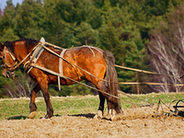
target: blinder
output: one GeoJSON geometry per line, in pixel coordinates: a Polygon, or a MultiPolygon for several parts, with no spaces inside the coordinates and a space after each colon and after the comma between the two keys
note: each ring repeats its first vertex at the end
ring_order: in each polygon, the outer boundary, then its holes
{"type": "Polygon", "coordinates": [[[8,78],[11,77],[14,79],[15,75],[14,70],[14,68],[17,64],[16,58],[14,56],[10,51],[9,52],[5,46],[4,49],[2,53],[5,55],[1,57],[3,61],[3,64],[1,65],[2,69],[2,72],[4,72],[3,75],[8,78]],[[9,54],[14,64],[13,65],[9,65],[7,62],[7,54],[9,54]]]}

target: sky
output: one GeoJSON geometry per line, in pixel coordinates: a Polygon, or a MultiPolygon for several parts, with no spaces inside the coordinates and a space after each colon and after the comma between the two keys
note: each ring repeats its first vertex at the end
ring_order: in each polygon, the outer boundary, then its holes
{"type": "MultiPolygon", "coordinates": [[[[0,0],[0,9],[4,9],[6,5],[6,1],[8,0],[0,0]]],[[[18,4],[17,3],[21,4],[23,0],[12,0],[14,5],[18,4]]]]}

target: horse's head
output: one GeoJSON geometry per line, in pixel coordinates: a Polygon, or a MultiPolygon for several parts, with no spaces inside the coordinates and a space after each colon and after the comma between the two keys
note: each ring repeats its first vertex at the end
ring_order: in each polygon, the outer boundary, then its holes
{"type": "Polygon", "coordinates": [[[11,77],[14,78],[15,76],[13,68],[17,63],[16,59],[15,58],[9,49],[7,47],[5,42],[4,46],[3,44],[0,44],[0,58],[2,61],[2,74],[3,76],[9,78],[7,77],[11,77]]]}

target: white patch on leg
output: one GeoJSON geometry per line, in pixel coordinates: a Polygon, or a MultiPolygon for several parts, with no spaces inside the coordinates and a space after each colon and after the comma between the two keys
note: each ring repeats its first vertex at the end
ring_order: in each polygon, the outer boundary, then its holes
{"type": "Polygon", "coordinates": [[[102,119],[103,117],[103,112],[100,110],[99,109],[94,117],[94,119],[102,119]]]}
{"type": "Polygon", "coordinates": [[[114,109],[110,109],[108,112],[109,116],[109,119],[113,121],[116,115],[116,111],[114,109]]]}

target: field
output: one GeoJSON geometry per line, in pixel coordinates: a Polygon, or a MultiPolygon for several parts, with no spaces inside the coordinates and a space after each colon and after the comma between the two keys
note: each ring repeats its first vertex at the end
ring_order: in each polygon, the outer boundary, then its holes
{"type": "MultiPolygon", "coordinates": [[[[167,107],[174,100],[183,99],[184,95],[183,93],[171,93],[169,94],[159,94],[137,95],[121,96],[121,104],[124,111],[124,115],[119,115],[112,121],[108,120],[108,116],[106,113],[104,119],[93,119],[94,116],[97,110],[99,101],[97,96],[86,96],[64,97],[52,97],[51,100],[53,105],[54,111],[54,117],[50,119],[39,119],[44,116],[46,112],[45,104],[42,97],[36,99],[37,108],[38,107],[36,119],[28,119],[27,117],[29,114],[29,98],[7,99],[0,99],[0,137],[44,137],[177,137],[184,136],[184,132],[182,131],[184,128],[184,124],[183,117],[173,116],[169,116],[166,114],[170,112],[167,107]],[[159,98],[163,102],[158,110],[158,104],[159,98]]],[[[107,109],[104,111],[107,112],[107,109]]]]}

